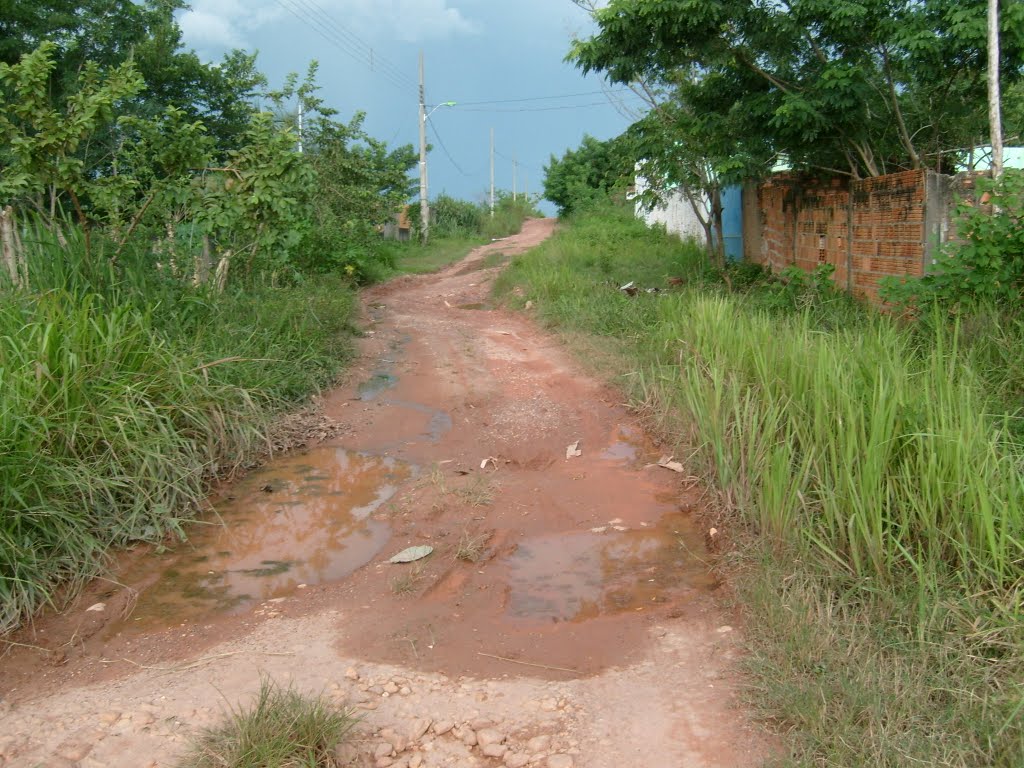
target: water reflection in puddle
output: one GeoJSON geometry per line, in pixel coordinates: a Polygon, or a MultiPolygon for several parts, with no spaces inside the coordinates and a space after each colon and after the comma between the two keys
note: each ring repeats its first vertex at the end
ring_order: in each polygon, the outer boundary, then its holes
{"type": "Polygon", "coordinates": [[[375,399],[384,391],[397,385],[398,378],[391,373],[383,372],[377,372],[370,379],[362,383],[358,387],[358,391],[359,399],[363,401],[371,401],[375,399]]]}
{"type": "Polygon", "coordinates": [[[648,607],[688,591],[713,588],[715,581],[700,558],[703,545],[689,518],[681,514],[666,515],[656,526],[622,531],[609,530],[603,533],[573,532],[533,538],[522,542],[508,561],[510,594],[507,612],[512,618],[560,621],[582,621],[601,615],[648,607]]]}
{"type": "Polygon", "coordinates": [[[298,587],[341,579],[371,560],[389,540],[390,526],[370,517],[396,493],[398,484],[411,475],[411,467],[388,457],[367,456],[331,447],[324,447],[277,461],[249,475],[231,488],[231,497],[215,506],[224,524],[193,525],[189,542],[164,555],[155,556],[120,578],[128,584],[156,582],[142,592],[128,624],[145,627],[195,619],[213,612],[237,612],[252,602],[287,595],[298,587]]]}
{"type": "Polygon", "coordinates": [[[600,458],[607,460],[632,462],[637,460],[642,446],[642,437],[636,430],[631,427],[620,425],[616,430],[613,442],[600,454],[600,458]]]}

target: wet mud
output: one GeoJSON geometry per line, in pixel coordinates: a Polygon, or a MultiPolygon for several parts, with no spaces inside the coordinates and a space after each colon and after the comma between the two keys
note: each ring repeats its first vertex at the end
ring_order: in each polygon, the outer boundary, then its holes
{"type": "Polygon", "coordinates": [[[247,477],[223,493],[205,522],[192,527],[189,541],[139,563],[122,573],[120,579],[140,591],[131,617],[110,627],[108,635],[126,630],[143,631],[245,610],[257,602],[293,595],[297,589],[342,579],[374,558],[389,540],[390,526],[372,517],[397,493],[400,484],[414,475],[416,468],[391,458],[366,455],[331,446],[325,446],[277,460],[247,477]]]}

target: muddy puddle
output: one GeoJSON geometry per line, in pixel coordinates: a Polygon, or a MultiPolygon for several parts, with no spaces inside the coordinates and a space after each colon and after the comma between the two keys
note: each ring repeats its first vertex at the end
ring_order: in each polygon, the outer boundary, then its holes
{"type": "Polygon", "coordinates": [[[507,562],[509,593],[506,614],[508,618],[536,621],[579,622],[605,615],[640,610],[673,600],[683,595],[713,589],[716,584],[701,556],[705,548],[689,517],[681,512],[664,516],[656,525],[629,529],[610,524],[593,530],[548,535],[524,540],[507,562]]]}
{"type": "Polygon", "coordinates": [[[600,454],[601,459],[613,461],[634,462],[638,460],[645,446],[643,436],[639,431],[632,427],[620,424],[613,433],[611,443],[600,454]]]}
{"type": "Polygon", "coordinates": [[[230,494],[215,502],[216,514],[209,523],[192,526],[188,542],[162,554],[154,555],[120,577],[122,581],[141,590],[134,610],[126,623],[111,627],[111,634],[127,629],[151,629],[224,613],[239,612],[260,601],[282,597],[304,586],[340,580],[371,560],[390,539],[390,525],[372,517],[395,495],[401,482],[413,474],[414,468],[389,457],[371,456],[326,446],[285,458],[249,475],[230,488],[230,494]]]}
{"type": "Polygon", "coordinates": [[[379,397],[383,392],[396,386],[398,382],[398,378],[389,372],[377,372],[369,379],[358,386],[357,390],[360,401],[372,401],[379,397]]]}

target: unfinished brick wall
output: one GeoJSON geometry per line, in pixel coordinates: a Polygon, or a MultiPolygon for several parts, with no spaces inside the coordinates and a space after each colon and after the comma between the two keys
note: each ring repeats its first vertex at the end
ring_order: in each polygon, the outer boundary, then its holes
{"type": "Polygon", "coordinates": [[[852,292],[856,295],[877,299],[879,281],[886,276],[923,276],[926,251],[925,223],[926,191],[926,176],[924,171],[909,171],[855,182],[852,191],[852,241],[851,246],[852,292]]]}
{"type": "Polygon", "coordinates": [[[879,281],[886,276],[920,276],[931,259],[933,246],[943,239],[948,226],[948,183],[935,174],[921,170],[906,172],[857,181],[789,175],[776,176],[757,188],[756,203],[760,213],[759,230],[760,247],[748,246],[751,259],[778,271],[791,264],[810,271],[825,263],[835,266],[834,279],[838,286],[858,296],[877,301],[879,281]],[[928,200],[930,190],[935,190],[931,215],[929,219],[928,200]]]}

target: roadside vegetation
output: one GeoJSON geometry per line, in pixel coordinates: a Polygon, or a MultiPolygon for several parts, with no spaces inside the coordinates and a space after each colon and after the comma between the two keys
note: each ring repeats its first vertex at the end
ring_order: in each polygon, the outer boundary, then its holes
{"type": "Polygon", "coordinates": [[[906,321],[878,313],[833,290],[828,274],[770,276],[752,264],[713,268],[703,248],[646,228],[628,208],[605,203],[576,214],[550,241],[513,261],[495,289],[514,305],[530,301],[541,320],[571,337],[607,375],[615,376],[657,430],[717,490],[718,510],[738,547],[722,563],[734,572],[748,617],[752,704],[786,736],[791,755],[783,765],[1018,765],[1024,757],[1024,448],[1020,426],[1024,411],[1024,322],[1017,308],[992,305],[952,320],[943,305],[920,309],[920,320],[906,321]],[[630,281],[639,289],[633,296],[619,289],[630,281]]]}
{"type": "Polygon", "coordinates": [[[0,53],[0,628],[5,633],[45,604],[59,605],[106,565],[113,547],[186,536],[186,523],[199,509],[211,482],[251,463],[267,444],[267,429],[276,415],[331,383],[350,353],[357,287],[407,271],[423,271],[464,255],[475,242],[516,232],[534,203],[502,194],[493,219],[479,206],[440,197],[436,203],[437,238],[428,246],[384,242],[379,231],[411,197],[416,156],[410,144],[393,148],[365,133],[362,112],[343,120],[318,97],[316,66],[272,89],[250,54],[235,50],[214,66],[182,47],[174,3],[84,0],[69,14],[61,3],[40,2],[9,20],[0,53]]]}
{"type": "Polygon", "coordinates": [[[772,277],[754,265],[725,263],[721,199],[724,187],[765,178],[780,164],[796,173],[864,179],[912,169],[952,173],[995,139],[997,102],[987,76],[1003,84],[1002,138],[1020,137],[1024,4],[940,1],[892,3],[875,0],[769,3],[740,0],[573,0],[592,14],[594,32],[572,42],[567,60],[633,92],[633,123],[622,136],[551,159],[545,187],[572,217],[553,240],[514,261],[499,286],[511,302],[532,302],[541,319],[569,335],[623,385],[665,438],[702,471],[734,544],[721,563],[732,570],[749,623],[750,702],[785,736],[784,766],[1015,766],[1024,764],[1024,248],[1024,174],[1008,172],[977,180],[977,205],[960,208],[955,240],[922,280],[888,280],[881,291],[890,313],[885,315],[836,292],[828,266],[809,274],[792,267],[772,277]],[[623,153],[641,166],[636,202],[649,207],[676,190],[689,201],[704,230],[704,243],[681,244],[632,220],[632,211],[602,202],[633,181],[628,165],[608,161],[623,153]],[[998,35],[1000,56],[987,57],[998,35]]]}

